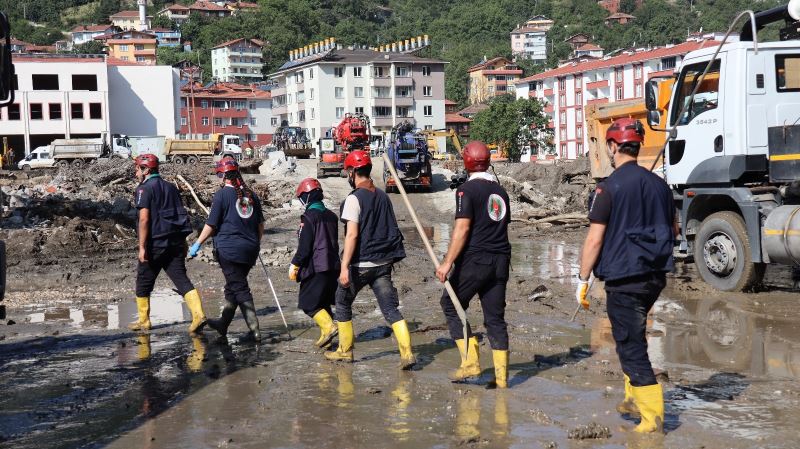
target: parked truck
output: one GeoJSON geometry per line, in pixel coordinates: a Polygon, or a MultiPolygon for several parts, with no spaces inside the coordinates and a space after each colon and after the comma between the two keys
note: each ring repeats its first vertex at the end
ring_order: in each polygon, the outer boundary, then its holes
{"type": "Polygon", "coordinates": [[[404,121],[392,128],[387,148],[387,154],[398,172],[399,180],[392,177],[387,166],[384,169],[383,178],[387,192],[397,191],[397,182],[401,182],[404,187],[421,189],[429,191],[431,187],[432,176],[431,163],[431,158],[426,135],[414,129],[413,125],[408,121],[404,121]]]}
{"type": "Polygon", "coordinates": [[[310,140],[306,129],[300,127],[288,126],[282,126],[277,128],[273,136],[273,142],[278,150],[284,152],[286,157],[295,157],[305,159],[310,158],[315,152],[310,140]]]}
{"type": "Polygon", "coordinates": [[[113,135],[109,142],[105,136],[94,139],[56,139],[48,145],[38,147],[17,164],[18,168],[26,171],[35,168],[41,168],[58,166],[79,168],[88,163],[92,163],[101,158],[109,158],[113,157],[124,158],[130,158],[131,152],[127,137],[123,135],[113,135]]]}
{"type": "Polygon", "coordinates": [[[662,132],[667,138],[664,155],[665,179],[673,189],[681,227],[678,252],[693,259],[699,273],[705,281],[719,290],[730,291],[749,289],[761,281],[767,264],[800,265],[800,103],[800,36],[796,23],[800,18],[800,1],[793,1],[790,7],[782,6],[755,14],[753,21],[748,20],[741,30],[739,41],[704,48],[687,54],[676,73],[674,88],[667,92],[660,90],[658,80],[645,85],[645,100],[651,132],[662,132]],[[785,23],[778,42],[758,42],[757,30],[777,21],[785,23]],[[658,99],[662,94],[671,96],[666,111],[660,108],[658,99]]]}
{"type": "Polygon", "coordinates": [[[213,134],[210,139],[196,140],[166,139],[164,143],[164,150],[163,152],[164,160],[178,165],[183,164],[194,165],[200,162],[206,163],[210,163],[214,161],[215,156],[224,156],[228,155],[232,156],[239,161],[242,159],[242,151],[239,137],[234,135],[213,134]]]}
{"type": "Polygon", "coordinates": [[[320,153],[317,166],[317,175],[320,179],[330,173],[335,173],[346,178],[346,173],[344,169],[344,160],[351,151],[358,150],[370,151],[370,144],[371,138],[369,117],[363,114],[354,114],[346,113],[340,123],[331,129],[328,136],[319,139],[320,153]]]}

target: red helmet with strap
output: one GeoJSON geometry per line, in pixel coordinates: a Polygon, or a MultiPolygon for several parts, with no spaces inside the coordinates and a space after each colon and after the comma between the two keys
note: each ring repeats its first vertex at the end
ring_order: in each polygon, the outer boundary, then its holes
{"type": "Polygon", "coordinates": [[[310,192],[314,190],[318,189],[322,190],[322,186],[318,180],[314,178],[307,178],[301,181],[296,190],[296,197],[300,197],[304,193],[310,192]]]}
{"type": "Polygon", "coordinates": [[[643,143],[645,131],[644,127],[640,121],[632,118],[621,118],[615,120],[606,132],[606,141],[613,141],[620,145],[626,143],[643,143]]]}
{"type": "Polygon", "coordinates": [[[238,163],[232,158],[225,158],[216,163],[216,172],[218,175],[222,175],[228,172],[234,171],[238,171],[239,169],[238,163]]]}
{"type": "Polygon", "coordinates": [[[159,164],[159,160],[157,156],[153,154],[142,154],[137,157],[135,162],[137,166],[144,167],[152,169],[154,168],[158,168],[159,164]]]}
{"type": "Polygon", "coordinates": [[[462,152],[462,156],[464,161],[464,165],[466,170],[471,173],[476,172],[485,172],[490,167],[491,153],[487,146],[483,142],[475,140],[469,143],[465,146],[462,152]]]}
{"type": "Polygon", "coordinates": [[[349,169],[351,168],[356,169],[371,165],[371,160],[369,155],[366,151],[360,150],[354,150],[347,155],[344,162],[344,168],[349,169]]]}

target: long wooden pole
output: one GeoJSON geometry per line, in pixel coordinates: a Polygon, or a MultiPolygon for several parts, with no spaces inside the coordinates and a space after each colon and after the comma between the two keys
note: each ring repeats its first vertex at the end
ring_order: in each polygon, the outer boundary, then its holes
{"type": "MultiPolygon", "coordinates": [[[[383,153],[383,159],[392,176],[396,181],[396,186],[401,195],[405,205],[411,216],[417,230],[423,242],[429,257],[433,264],[438,269],[440,265],[438,258],[436,255],[416,213],[409,200],[407,194],[395,168],[388,156],[387,153],[383,153]]],[[[445,280],[444,285],[450,299],[453,304],[460,319],[463,325],[463,335],[466,343],[469,338],[469,327],[466,314],[456,294],[449,281],[445,280]]],[[[464,344],[464,353],[461,353],[462,360],[466,360],[468,352],[469,344],[464,344]]]]}

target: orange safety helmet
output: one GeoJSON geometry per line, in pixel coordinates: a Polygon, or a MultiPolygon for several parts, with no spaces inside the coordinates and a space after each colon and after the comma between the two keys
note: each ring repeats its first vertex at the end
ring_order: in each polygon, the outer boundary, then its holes
{"type": "Polygon", "coordinates": [[[482,142],[477,140],[468,143],[463,149],[462,154],[465,168],[469,173],[478,172],[485,172],[490,167],[491,153],[487,146],[482,142]]]}
{"type": "Polygon", "coordinates": [[[356,169],[371,165],[371,161],[370,157],[368,153],[362,150],[354,150],[347,155],[344,162],[344,167],[346,170],[351,168],[356,169]]]}
{"type": "Polygon", "coordinates": [[[314,178],[307,178],[303,180],[298,186],[296,190],[296,197],[300,197],[303,193],[307,193],[317,189],[322,190],[322,186],[318,180],[314,178]]]}
{"type": "Polygon", "coordinates": [[[222,177],[225,173],[233,171],[238,171],[239,167],[238,163],[233,159],[229,158],[225,158],[216,163],[216,173],[218,177],[222,177]]]}
{"type": "Polygon", "coordinates": [[[613,141],[620,145],[626,143],[643,143],[645,131],[644,127],[640,121],[632,118],[620,118],[615,120],[606,132],[606,142],[613,141]]]}
{"type": "Polygon", "coordinates": [[[140,167],[145,167],[151,169],[158,168],[159,164],[159,160],[157,156],[153,154],[142,154],[138,156],[135,161],[136,165],[140,167]]]}

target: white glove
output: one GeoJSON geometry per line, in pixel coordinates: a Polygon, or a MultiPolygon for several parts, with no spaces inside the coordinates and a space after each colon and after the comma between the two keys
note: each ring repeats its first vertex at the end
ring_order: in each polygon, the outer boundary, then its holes
{"type": "Polygon", "coordinates": [[[581,280],[578,274],[577,279],[578,284],[576,290],[576,299],[579,305],[583,307],[586,311],[590,308],[590,303],[588,299],[588,294],[589,290],[590,282],[589,280],[581,280]]]}

